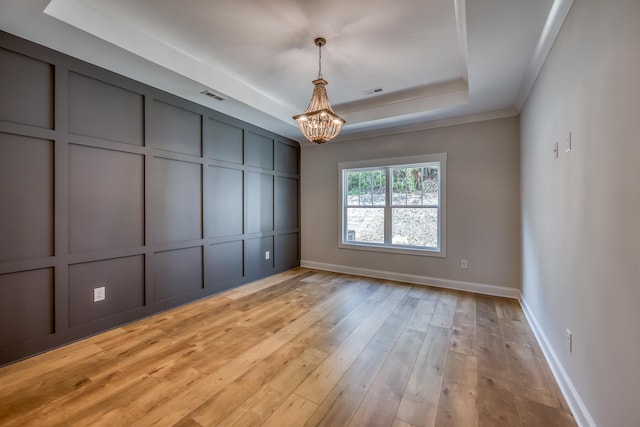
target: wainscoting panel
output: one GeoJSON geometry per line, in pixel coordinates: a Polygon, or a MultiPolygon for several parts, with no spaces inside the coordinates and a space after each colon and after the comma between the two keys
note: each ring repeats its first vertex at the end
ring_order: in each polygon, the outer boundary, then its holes
{"type": "Polygon", "coordinates": [[[245,242],[245,275],[250,278],[264,277],[274,273],[274,264],[273,237],[261,237],[263,238],[247,239],[245,242]]]}
{"type": "Polygon", "coordinates": [[[54,308],[53,303],[54,284],[53,279],[53,268],[43,269],[5,274],[0,274],[0,299],[2,306],[0,313],[0,348],[21,343],[53,333],[55,327],[53,317],[54,308]]]}
{"type": "Polygon", "coordinates": [[[286,208],[288,206],[292,205],[297,205],[298,201],[298,180],[293,178],[283,177],[275,177],[275,228],[279,230],[294,229],[299,227],[297,212],[286,208]]]}
{"type": "Polygon", "coordinates": [[[298,149],[297,148],[277,140],[275,154],[275,166],[277,171],[293,175],[299,175],[298,149]]]}
{"type": "Polygon", "coordinates": [[[0,229],[0,365],[11,362],[117,326],[299,265],[299,145],[295,142],[223,114],[0,31],[0,229]],[[105,300],[94,302],[94,290],[105,287],[105,300]]]}
{"type": "Polygon", "coordinates": [[[243,170],[214,166],[209,166],[209,172],[207,180],[208,185],[207,196],[206,223],[209,227],[207,234],[208,237],[219,237],[235,235],[241,235],[243,231],[243,170]]]}
{"type": "Polygon", "coordinates": [[[280,234],[275,236],[275,246],[274,251],[276,255],[275,260],[275,266],[278,271],[284,271],[299,266],[300,262],[299,247],[298,243],[299,241],[299,233],[292,233],[288,234],[280,234]]]}
{"type": "Polygon", "coordinates": [[[53,255],[53,145],[52,141],[4,133],[0,133],[0,262],[50,256],[53,255]]]}
{"type": "Polygon", "coordinates": [[[246,166],[247,165],[269,170],[274,170],[273,151],[273,139],[258,134],[253,132],[245,132],[245,143],[244,158],[246,166]]]}
{"type": "Polygon", "coordinates": [[[163,150],[195,156],[201,156],[201,118],[198,114],[188,110],[156,100],[153,101],[152,139],[152,143],[155,147],[163,150]]]}
{"type": "Polygon", "coordinates": [[[69,322],[71,327],[144,306],[144,255],[135,256],[70,265],[69,270],[69,322]],[[103,301],[94,302],[94,289],[102,286],[106,287],[105,297],[103,301]]]}
{"type": "Polygon", "coordinates": [[[79,74],[71,72],[69,76],[69,131],[75,134],[88,136],[136,145],[144,145],[144,97],[137,93],[79,74]]]}
{"type": "Polygon", "coordinates": [[[160,158],[154,158],[153,179],[153,214],[154,218],[156,242],[173,242],[200,239],[202,234],[201,173],[201,164],[160,158]]]}
{"type": "Polygon", "coordinates": [[[225,290],[242,281],[243,277],[243,241],[230,241],[211,245],[208,254],[206,265],[210,273],[208,276],[206,287],[217,291],[225,290]]]}
{"type": "Polygon", "coordinates": [[[274,220],[273,175],[253,172],[246,172],[246,199],[247,205],[246,228],[246,233],[255,233],[272,231],[274,227],[274,220]]]}
{"type": "Polygon", "coordinates": [[[243,129],[214,119],[208,118],[206,122],[205,135],[205,148],[208,159],[217,160],[239,164],[243,164],[243,129]]]}
{"type": "Polygon", "coordinates": [[[70,254],[96,250],[144,246],[144,155],[135,154],[78,145],[69,144],[69,244],[70,254]]]}
{"type": "Polygon", "coordinates": [[[2,96],[2,102],[0,102],[0,120],[42,128],[52,129],[54,122],[54,105],[53,65],[6,49],[0,48],[0,92],[2,96]]]}
{"type": "Polygon", "coordinates": [[[202,269],[203,263],[201,247],[189,248],[156,253],[154,259],[155,295],[155,300],[160,301],[187,293],[195,292],[203,287],[203,280],[202,269]]]}

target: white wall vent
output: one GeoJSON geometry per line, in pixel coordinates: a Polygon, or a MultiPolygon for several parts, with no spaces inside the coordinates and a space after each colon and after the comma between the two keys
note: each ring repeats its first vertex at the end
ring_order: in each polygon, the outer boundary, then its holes
{"type": "Polygon", "coordinates": [[[210,90],[206,90],[200,93],[214,99],[218,101],[223,101],[227,99],[221,95],[210,90]]]}
{"type": "Polygon", "coordinates": [[[364,91],[365,95],[369,95],[378,94],[384,91],[382,87],[378,87],[380,88],[376,88],[367,90],[364,91]]]}

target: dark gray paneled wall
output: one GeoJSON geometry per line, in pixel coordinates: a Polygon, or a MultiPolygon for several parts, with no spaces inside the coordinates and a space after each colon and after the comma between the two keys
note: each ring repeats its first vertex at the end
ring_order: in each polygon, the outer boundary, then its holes
{"type": "Polygon", "coordinates": [[[0,32],[0,365],[118,325],[229,288],[299,265],[299,148],[296,143],[227,116],[7,34],[0,32]],[[94,287],[106,287],[106,300],[93,303],[94,287]]]}

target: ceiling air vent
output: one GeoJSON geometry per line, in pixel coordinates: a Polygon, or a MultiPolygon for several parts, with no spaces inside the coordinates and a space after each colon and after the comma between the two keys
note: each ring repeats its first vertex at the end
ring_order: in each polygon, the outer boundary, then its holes
{"type": "Polygon", "coordinates": [[[369,95],[378,94],[384,91],[382,87],[378,87],[380,88],[376,88],[367,90],[364,91],[365,95],[369,95]]]}
{"type": "Polygon", "coordinates": [[[226,98],[219,94],[209,90],[204,90],[206,91],[201,92],[201,94],[205,95],[214,99],[218,101],[222,101],[226,100],[226,98]]]}

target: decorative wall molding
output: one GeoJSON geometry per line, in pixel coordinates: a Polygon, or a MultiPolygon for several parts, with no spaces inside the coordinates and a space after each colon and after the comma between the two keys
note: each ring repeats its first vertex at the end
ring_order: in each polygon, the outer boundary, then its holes
{"type": "Polygon", "coordinates": [[[400,273],[356,267],[341,265],[323,263],[306,260],[301,260],[301,266],[304,267],[347,274],[352,274],[375,278],[392,280],[416,284],[433,286],[447,289],[451,289],[502,297],[518,299],[520,295],[519,289],[487,284],[446,279],[400,273]]]}

